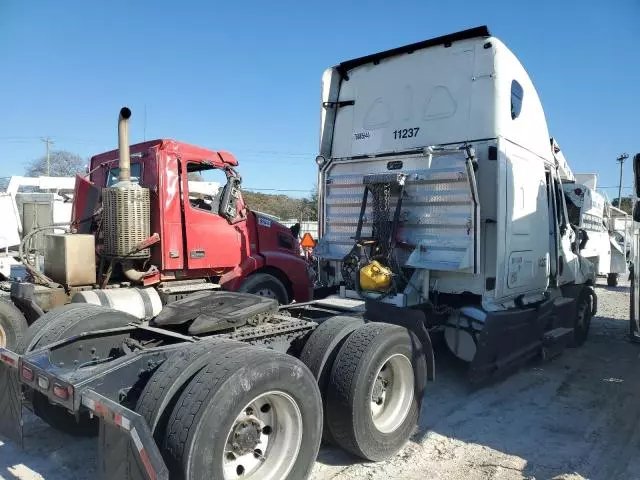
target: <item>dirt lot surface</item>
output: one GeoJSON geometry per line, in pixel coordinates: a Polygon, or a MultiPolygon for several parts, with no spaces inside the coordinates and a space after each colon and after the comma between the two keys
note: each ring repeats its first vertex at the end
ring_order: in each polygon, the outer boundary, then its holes
{"type": "MultiPolygon", "coordinates": [[[[323,447],[312,474],[312,480],[339,480],[362,479],[374,480],[533,479],[640,479],[640,346],[629,343],[625,337],[628,327],[628,286],[612,288],[600,285],[597,290],[599,298],[599,315],[593,320],[590,338],[583,348],[566,350],[563,355],[548,362],[533,362],[502,382],[474,391],[466,384],[464,368],[444,351],[437,351],[437,379],[427,391],[418,428],[409,444],[391,460],[375,464],[364,464],[335,448],[323,447]]],[[[9,442],[0,443],[0,479],[39,479],[62,480],[90,478],[95,469],[97,456],[95,440],[79,440],[57,433],[32,415],[25,419],[26,435],[24,451],[9,442]]]]}

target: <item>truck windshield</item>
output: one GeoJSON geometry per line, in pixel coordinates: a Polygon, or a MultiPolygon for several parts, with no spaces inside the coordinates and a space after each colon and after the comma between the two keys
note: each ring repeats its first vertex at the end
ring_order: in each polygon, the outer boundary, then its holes
{"type": "MultiPolygon", "coordinates": [[[[111,187],[119,181],[120,167],[113,167],[108,170],[107,177],[106,187],[111,187]]],[[[131,163],[131,182],[136,184],[140,182],[141,172],[141,163],[131,163]]]]}

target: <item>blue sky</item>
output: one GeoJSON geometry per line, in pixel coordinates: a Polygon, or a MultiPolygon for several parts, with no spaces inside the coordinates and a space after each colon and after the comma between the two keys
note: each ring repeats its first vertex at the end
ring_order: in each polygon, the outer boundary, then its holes
{"type": "MultiPolygon", "coordinates": [[[[179,1],[47,1],[1,0],[0,7],[0,177],[23,173],[25,163],[45,152],[40,137],[51,136],[57,147],[87,156],[116,147],[116,115],[122,104],[132,108],[132,140],[168,137],[235,153],[240,162],[245,188],[310,190],[315,182],[315,164],[319,127],[320,77],[325,68],[340,61],[475,26],[485,24],[517,54],[532,77],[543,102],[551,134],[557,137],[574,171],[599,173],[601,187],[618,184],[617,154],[640,151],[638,118],[640,110],[640,0],[536,2],[494,1],[330,1],[316,2],[272,1],[199,2],[179,1]]],[[[631,161],[625,165],[626,186],[631,184],[631,161]]],[[[618,190],[608,189],[611,199],[618,190]]]]}

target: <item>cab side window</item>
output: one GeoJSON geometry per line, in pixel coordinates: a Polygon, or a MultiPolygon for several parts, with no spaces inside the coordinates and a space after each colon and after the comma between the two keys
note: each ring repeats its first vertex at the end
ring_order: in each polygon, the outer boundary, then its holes
{"type": "Polygon", "coordinates": [[[522,107],[523,96],[524,94],[522,86],[514,79],[511,84],[511,118],[515,120],[520,115],[522,107]]]}
{"type": "Polygon", "coordinates": [[[227,182],[227,177],[224,169],[216,168],[211,165],[193,162],[187,162],[188,186],[188,196],[190,205],[194,208],[216,214],[219,214],[220,197],[227,182]]]}

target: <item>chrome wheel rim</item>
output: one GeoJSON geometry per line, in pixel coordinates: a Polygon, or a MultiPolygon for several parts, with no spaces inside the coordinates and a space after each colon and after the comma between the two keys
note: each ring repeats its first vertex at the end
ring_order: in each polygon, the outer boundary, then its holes
{"type": "Polygon", "coordinates": [[[271,391],[257,397],[247,404],[236,418],[227,435],[222,461],[224,480],[277,480],[287,477],[296,461],[302,439],[302,417],[299,406],[291,396],[281,391],[271,391]]]}
{"type": "Polygon", "coordinates": [[[404,354],[394,354],[385,360],[378,371],[371,389],[371,414],[374,425],[381,433],[391,433],[401,426],[409,413],[412,403],[415,389],[413,368],[411,362],[404,354]]]}

